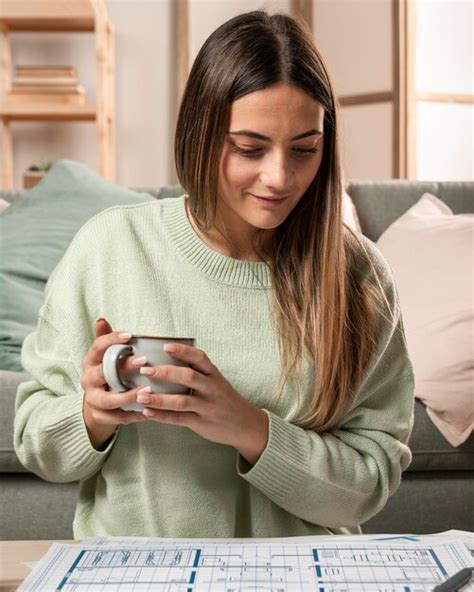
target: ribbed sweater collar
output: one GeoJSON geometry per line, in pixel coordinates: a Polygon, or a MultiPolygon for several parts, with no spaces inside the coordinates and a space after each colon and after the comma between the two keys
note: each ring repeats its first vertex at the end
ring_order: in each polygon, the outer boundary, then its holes
{"type": "Polygon", "coordinates": [[[195,267],[215,281],[241,288],[260,289],[268,289],[270,285],[270,278],[269,269],[266,263],[240,260],[223,255],[206,245],[194,230],[187,216],[185,205],[185,195],[179,197],[163,200],[163,221],[169,235],[181,255],[195,267]]]}

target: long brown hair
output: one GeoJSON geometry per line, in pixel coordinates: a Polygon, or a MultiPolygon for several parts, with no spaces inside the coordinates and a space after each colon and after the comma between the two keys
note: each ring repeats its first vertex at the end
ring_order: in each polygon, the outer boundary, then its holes
{"type": "Polygon", "coordinates": [[[267,246],[259,245],[258,250],[270,268],[275,327],[277,331],[282,369],[278,389],[280,395],[288,378],[297,378],[304,358],[309,358],[316,368],[314,390],[310,407],[295,422],[305,428],[324,431],[336,425],[354,398],[375,349],[381,304],[390,309],[375,269],[362,241],[342,223],[342,201],[343,189],[338,132],[338,105],[327,69],[308,28],[303,22],[282,14],[271,15],[261,10],[241,14],[221,25],[205,42],[193,63],[179,111],[175,139],[175,161],[179,180],[189,197],[190,209],[204,231],[213,228],[216,213],[219,162],[229,124],[231,103],[243,96],[278,83],[286,83],[301,89],[324,107],[324,147],[321,165],[308,189],[284,222],[275,229],[267,246]],[[370,270],[370,274],[361,272],[361,256],[370,270]]]}

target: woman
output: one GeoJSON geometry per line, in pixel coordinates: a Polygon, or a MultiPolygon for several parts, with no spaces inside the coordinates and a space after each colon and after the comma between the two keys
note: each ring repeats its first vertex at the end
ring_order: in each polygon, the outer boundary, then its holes
{"type": "Polygon", "coordinates": [[[407,444],[412,422],[413,372],[407,353],[395,284],[389,266],[369,240],[355,235],[341,222],[342,192],[336,101],[327,71],[307,28],[290,17],[257,11],[237,16],[218,28],[205,43],[192,68],[179,113],[175,143],[176,170],[187,195],[104,211],[83,226],[50,280],[37,331],[25,339],[22,361],[35,380],[23,384],[18,391],[15,439],[17,454],[27,468],[52,481],[80,480],[80,494],[74,522],[75,538],[99,535],[131,535],[177,537],[254,537],[359,532],[359,525],[379,511],[397,488],[411,457],[407,444]],[[191,364],[192,371],[171,366],[149,367],[142,358],[129,361],[153,378],[181,383],[193,389],[193,395],[158,395],[140,388],[118,394],[109,392],[102,374],[101,360],[108,345],[128,341],[130,334],[112,331],[112,326],[138,334],[194,336],[195,347],[180,346],[172,355],[191,364]],[[143,413],[121,411],[122,407],[137,400],[147,406],[143,413]]]}

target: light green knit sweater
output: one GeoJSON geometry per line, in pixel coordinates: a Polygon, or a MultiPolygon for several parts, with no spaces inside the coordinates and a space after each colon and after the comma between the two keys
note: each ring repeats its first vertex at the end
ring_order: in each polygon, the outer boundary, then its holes
{"type": "MultiPolygon", "coordinates": [[[[35,378],[19,386],[16,405],[15,450],[25,467],[47,480],[62,482],[80,480],[80,494],[74,521],[75,538],[97,535],[124,535],[170,537],[261,537],[356,532],[359,525],[379,511],[397,488],[411,457],[406,443],[411,429],[413,406],[413,370],[407,354],[401,317],[395,326],[382,319],[377,353],[356,401],[336,430],[319,435],[296,426],[291,422],[309,399],[314,372],[307,366],[299,400],[289,386],[276,403],[275,390],[279,373],[279,356],[269,308],[270,284],[267,264],[232,259],[210,249],[195,233],[187,218],[183,197],[111,208],[90,219],[79,231],[48,283],[36,331],[25,339],[22,354],[23,367],[35,378]],[[257,463],[252,467],[231,447],[213,443],[185,428],[148,422],[120,427],[104,452],[91,447],[82,414],[83,392],[80,385],[83,358],[93,340],[93,322],[97,316],[106,316],[113,328],[141,334],[190,335],[237,390],[269,415],[269,443],[257,463]]],[[[371,242],[364,241],[383,280],[383,286],[394,310],[398,310],[397,294],[389,266],[371,242]]]]}

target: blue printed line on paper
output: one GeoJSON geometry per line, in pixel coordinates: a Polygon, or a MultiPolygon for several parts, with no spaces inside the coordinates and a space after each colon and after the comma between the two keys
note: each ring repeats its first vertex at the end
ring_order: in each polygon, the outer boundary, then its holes
{"type": "Polygon", "coordinates": [[[433,559],[443,574],[447,579],[448,575],[448,574],[444,567],[438,558],[437,555],[433,549],[429,549],[429,552],[433,558],[433,559]]]}
{"type": "Polygon", "coordinates": [[[412,542],[417,542],[420,540],[419,537],[408,535],[405,535],[401,536],[397,536],[379,537],[375,537],[370,541],[389,541],[406,540],[412,542]]]}
{"type": "Polygon", "coordinates": [[[193,567],[197,567],[199,566],[199,562],[201,554],[201,549],[197,549],[196,552],[196,554],[194,562],[193,567]]]}
{"type": "Polygon", "coordinates": [[[85,550],[81,550],[75,560],[71,565],[65,575],[63,579],[60,583],[56,590],[59,592],[62,590],[66,583],[68,578],[72,573],[83,556],[86,552],[85,550]]]}

